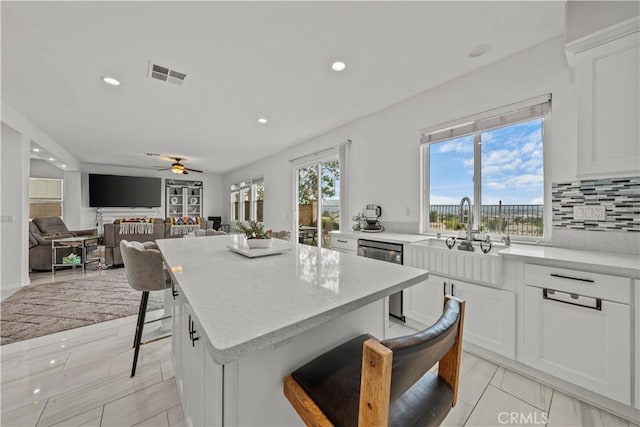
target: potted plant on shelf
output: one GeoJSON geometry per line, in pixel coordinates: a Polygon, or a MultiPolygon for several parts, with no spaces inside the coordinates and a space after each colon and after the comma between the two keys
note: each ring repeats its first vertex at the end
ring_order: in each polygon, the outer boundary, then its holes
{"type": "Polygon", "coordinates": [[[272,245],[271,230],[264,231],[264,225],[255,221],[250,221],[248,226],[238,221],[236,224],[237,228],[241,230],[245,235],[247,240],[247,244],[251,249],[258,248],[270,248],[272,245]]]}

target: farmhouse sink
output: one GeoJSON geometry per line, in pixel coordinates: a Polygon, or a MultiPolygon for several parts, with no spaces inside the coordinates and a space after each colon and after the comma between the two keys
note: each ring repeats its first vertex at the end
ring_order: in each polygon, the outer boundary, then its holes
{"type": "MultiPolygon", "coordinates": [[[[460,238],[456,239],[455,244],[453,248],[449,249],[446,244],[446,238],[432,238],[432,239],[421,241],[414,244],[420,246],[424,246],[432,248],[449,250],[454,251],[459,251],[458,248],[459,244],[464,240],[460,238]]],[[[498,252],[506,247],[503,243],[495,241],[491,241],[491,249],[487,254],[483,253],[480,247],[480,241],[473,241],[474,252],[468,252],[472,254],[489,255],[498,255],[498,252]]],[[[489,244],[484,243],[485,248],[487,248],[489,244]]]]}
{"type": "Polygon", "coordinates": [[[503,257],[498,252],[504,248],[504,244],[492,242],[492,250],[486,254],[481,251],[478,242],[474,242],[475,251],[471,252],[458,250],[457,245],[451,249],[447,247],[444,238],[434,238],[406,246],[405,255],[405,264],[426,269],[434,274],[457,278],[470,281],[498,285],[502,284],[503,257]]]}

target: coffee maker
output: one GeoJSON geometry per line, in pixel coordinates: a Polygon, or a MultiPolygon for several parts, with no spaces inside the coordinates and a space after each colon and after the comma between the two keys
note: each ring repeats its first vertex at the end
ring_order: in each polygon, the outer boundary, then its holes
{"type": "Polygon", "coordinates": [[[379,232],[384,231],[384,227],[379,223],[379,217],[381,216],[382,210],[380,206],[371,204],[372,205],[366,205],[364,211],[363,216],[365,223],[364,227],[361,227],[361,231],[368,232],[379,232]]]}

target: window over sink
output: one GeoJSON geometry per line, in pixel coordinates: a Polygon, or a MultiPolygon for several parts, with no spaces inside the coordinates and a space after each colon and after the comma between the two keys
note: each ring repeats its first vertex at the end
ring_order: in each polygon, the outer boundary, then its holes
{"type": "Polygon", "coordinates": [[[422,228],[424,232],[456,234],[457,230],[464,230],[468,215],[472,215],[473,229],[490,235],[495,240],[508,234],[512,239],[527,240],[545,239],[544,206],[544,174],[543,155],[544,121],[550,111],[551,94],[541,97],[448,123],[423,131],[421,149],[423,158],[422,179],[423,196],[422,207],[422,228]],[[470,213],[467,204],[462,212],[462,222],[459,217],[461,199],[466,196],[472,200],[473,208],[470,213]]]}

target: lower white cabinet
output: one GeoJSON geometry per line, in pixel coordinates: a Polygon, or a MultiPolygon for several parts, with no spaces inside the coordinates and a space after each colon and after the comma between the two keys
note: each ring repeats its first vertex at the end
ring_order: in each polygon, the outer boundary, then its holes
{"type": "Polygon", "coordinates": [[[405,315],[409,321],[413,320],[428,326],[436,322],[442,313],[445,294],[450,294],[466,301],[465,320],[463,334],[464,341],[511,358],[515,358],[515,294],[512,292],[434,275],[430,275],[429,279],[405,290],[405,315]]]}
{"type": "Polygon", "coordinates": [[[466,302],[465,309],[465,317],[463,333],[463,340],[494,352],[510,358],[515,358],[515,333],[516,327],[515,294],[512,292],[456,280],[451,280],[450,286],[452,295],[462,299],[466,302]]]}
{"type": "Polygon", "coordinates": [[[332,234],[331,237],[331,249],[339,252],[355,254],[357,253],[357,239],[350,237],[345,237],[340,235],[332,234]]]}
{"type": "Polygon", "coordinates": [[[449,288],[449,280],[444,277],[431,274],[427,280],[408,288],[403,291],[403,313],[407,319],[417,321],[422,326],[429,326],[435,323],[441,315],[443,310],[444,296],[447,292],[449,288]]]}
{"type": "Polygon", "coordinates": [[[628,405],[632,405],[631,397],[632,383],[631,311],[630,300],[630,280],[619,277],[545,267],[527,265],[525,269],[524,304],[524,343],[523,360],[526,364],[597,393],[628,405]]]}
{"type": "Polygon", "coordinates": [[[634,288],[635,292],[635,301],[634,305],[635,319],[634,323],[635,331],[635,400],[635,407],[640,409],[640,280],[635,280],[634,288]]]}
{"type": "Polygon", "coordinates": [[[206,340],[201,337],[201,328],[189,304],[182,296],[178,294],[176,302],[180,314],[174,322],[174,328],[173,333],[175,346],[173,355],[175,376],[179,394],[182,404],[185,420],[188,426],[213,426],[222,424],[222,366],[214,362],[205,344],[206,340]]]}

